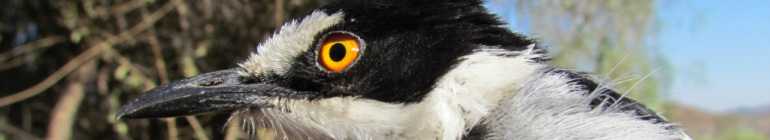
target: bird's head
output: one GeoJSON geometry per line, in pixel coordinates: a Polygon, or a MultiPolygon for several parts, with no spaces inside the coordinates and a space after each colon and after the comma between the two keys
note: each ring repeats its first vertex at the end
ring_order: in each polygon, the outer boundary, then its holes
{"type": "Polygon", "coordinates": [[[491,110],[503,91],[509,90],[539,65],[542,51],[535,46],[533,41],[510,31],[493,15],[487,13],[480,0],[447,0],[439,1],[417,0],[398,1],[394,0],[341,0],[323,6],[303,18],[285,24],[280,31],[259,46],[249,59],[240,63],[240,67],[202,74],[160,86],[129,102],[120,109],[118,118],[150,118],[182,116],[213,112],[224,112],[233,113],[233,119],[253,120],[256,124],[279,129],[287,135],[300,138],[313,137],[341,139],[386,138],[420,138],[431,139],[461,136],[491,110]]]}

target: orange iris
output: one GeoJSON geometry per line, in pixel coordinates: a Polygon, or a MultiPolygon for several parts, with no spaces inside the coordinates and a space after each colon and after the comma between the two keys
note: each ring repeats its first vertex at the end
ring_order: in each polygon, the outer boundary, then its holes
{"type": "Polygon", "coordinates": [[[323,42],[319,49],[319,58],[318,60],[323,67],[331,71],[338,72],[343,70],[353,62],[357,57],[359,53],[359,44],[356,38],[349,34],[340,33],[336,33],[327,36],[323,42]]]}

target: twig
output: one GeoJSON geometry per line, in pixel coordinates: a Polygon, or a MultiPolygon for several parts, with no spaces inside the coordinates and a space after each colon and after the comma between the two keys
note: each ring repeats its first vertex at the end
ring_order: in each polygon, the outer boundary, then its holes
{"type": "Polygon", "coordinates": [[[55,72],[50,76],[41,82],[36,85],[21,92],[15,93],[12,95],[0,98],[0,107],[1,107],[21,101],[36,95],[47,89],[53,85],[67,75],[86,61],[101,53],[104,49],[112,46],[107,41],[100,43],[87,50],[71,60],[61,68],[55,72]]]}
{"type": "Polygon", "coordinates": [[[37,50],[41,49],[46,48],[53,45],[54,44],[60,43],[66,40],[65,36],[60,35],[58,36],[47,37],[45,38],[36,40],[36,41],[25,44],[22,45],[11,50],[6,52],[0,53],[0,62],[2,62],[12,57],[18,56],[21,55],[37,50]]]}
{"type": "MultiPolygon", "coordinates": [[[[26,131],[20,129],[11,125],[0,125],[0,132],[5,132],[6,134],[10,134],[16,138],[20,139],[29,140],[40,140],[40,138],[38,138],[31,134],[26,132],[26,131]]],[[[14,137],[9,137],[12,138],[14,137]]]]}
{"type": "Polygon", "coordinates": [[[284,22],[283,20],[284,16],[284,0],[275,0],[276,4],[275,2],[274,19],[274,25],[277,27],[281,27],[284,22]]]}
{"type": "MultiPolygon", "coordinates": [[[[159,75],[162,84],[165,84],[169,82],[168,74],[166,70],[166,65],[163,59],[162,51],[160,47],[158,39],[154,29],[150,29],[148,32],[149,36],[148,36],[151,48],[152,48],[153,54],[155,58],[155,62],[159,75]]],[[[206,135],[205,131],[196,117],[192,116],[187,116],[185,117],[192,127],[196,135],[199,140],[209,140],[208,136],[206,135]]],[[[185,17],[188,15],[183,15],[188,12],[184,12],[187,7],[187,4],[181,4],[177,9],[177,10],[181,17],[185,17]]],[[[185,29],[185,25],[180,21],[181,26],[185,29]]]]}
{"type": "Polygon", "coordinates": [[[71,60],[61,68],[55,72],[50,76],[41,82],[34,86],[25,90],[6,97],[0,98],[0,107],[1,107],[21,101],[36,95],[49,88],[82,64],[86,61],[96,56],[108,48],[111,48],[113,44],[121,42],[145,30],[150,27],[159,19],[175,7],[181,3],[181,0],[173,0],[154,12],[150,17],[146,18],[140,23],[130,29],[130,30],[123,32],[116,36],[110,38],[91,47],[87,50],[71,60]]]}
{"type": "Polygon", "coordinates": [[[130,66],[128,67],[130,74],[136,76],[141,77],[147,87],[153,87],[158,86],[151,80],[149,80],[148,76],[142,72],[139,68],[139,65],[135,65],[130,59],[120,54],[119,51],[112,48],[109,48],[105,53],[105,54],[110,56],[114,58],[114,59],[118,64],[123,65],[130,66]]]}
{"type": "Polygon", "coordinates": [[[226,134],[224,140],[237,140],[242,136],[241,131],[239,128],[239,126],[233,124],[236,124],[240,124],[241,119],[234,119],[229,121],[235,121],[230,125],[226,125],[226,134]]]}
{"type": "Polygon", "coordinates": [[[78,109],[84,97],[85,93],[83,88],[83,84],[79,82],[74,82],[69,85],[57,103],[57,104],[52,112],[51,122],[49,123],[48,130],[47,140],[71,139],[74,121],[78,109]]]}
{"type": "Polygon", "coordinates": [[[177,118],[166,118],[164,119],[167,125],[168,129],[168,140],[178,140],[178,130],[175,123],[176,119],[177,118]]]}
{"type": "Polygon", "coordinates": [[[163,60],[163,56],[160,47],[159,42],[156,35],[154,30],[150,28],[149,33],[149,40],[152,51],[155,58],[155,65],[158,72],[158,76],[160,77],[161,84],[165,84],[169,83],[168,72],[167,74],[165,61],[163,60]]]}
{"type": "MultiPolygon", "coordinates": [[[[148,36],[147,36],[155,61],[155,65],[158,72],[158,77],[160,77],[161,84],[167,84],[169,81],[167,74],[165,62],[163,59],[163,57],[159,42],[154,28],[149,28],[147,32],[148,36]]],[[[146,16],[147,12],[147,8],[145,7],[141,10],[142,16],[146,16]]],[[[185,6],[186,5],[183,4],[179,5],[179,9],[180,8],[185,6]]]]}
{"type": "Polygon", "coordinates": [[[115,7],[110,9],[111,11],[109,12],[113,13],[117,15],[121,15],[126,13],[127,12],[143,6],[144,6],[151,1],[130,1],[128,2],[119,4],[121,5],[113,6],[115,7]]]}
{"type": "MultiPolygon", "coordinates": [[[[155,33],[154,28],[148,28],[148,38],[155,61],[155,65],[162,84],[165,84],[169,82],[166,70],[165,62],[163,61],[160,47],[159,42],[155,33]]],[[[178,140],[178,129],[176,125],[176,118],[167,118],[165,119],[168,131],[168,140],[178,140]]],[[[147,16],[147,8],[145,7],[140,10],[143,16],[147,16]]],[[[177,6],[176,8],[177,10],[181,7],[177,6]]],[[[184,6],[182,3],[180,6],[184,6]]],[[[188,117],[188,121],[190,120],[188,117]]]]}
{"type": "Polygon", "coordinates": [[[209,139],[200,123],[199,122],[196,117],[192,116],[187,116],[185,117],[192,127],[195,132],[196,135],[199,140],[209,140],[209,139]]]}
{"type": "Polygon", "coordinates": [[[9,61],[2,63],[4,62],[0,62],[0,71],[9,69],[17,67],[23,64],[24,64],[23,57],[18,57],[20,58],[13,59],[9,61]]]}

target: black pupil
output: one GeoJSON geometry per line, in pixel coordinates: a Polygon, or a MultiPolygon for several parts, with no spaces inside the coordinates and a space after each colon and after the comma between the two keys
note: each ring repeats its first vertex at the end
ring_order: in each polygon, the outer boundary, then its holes
{"type": "Polygon", "coordinates": [[[346,50],[344,46],[345,45],[339,44],[341,43],[337,43],[332,46],[331,46],[330,50],[329,55],[331,59],[332,60],[336,62],[340,61],[344,58],[346,54],[346,50]]]}

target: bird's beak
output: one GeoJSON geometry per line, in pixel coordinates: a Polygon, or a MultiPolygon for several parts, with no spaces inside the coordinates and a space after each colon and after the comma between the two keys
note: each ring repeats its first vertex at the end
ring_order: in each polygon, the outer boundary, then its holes
{"type": "Polygon", "coordinates": [[[231,69],[212,72],[184,79],[160,86],[146,92],[146,93],[122,106],[117,115],[116,120],[122,118],[151,118],[183,116],[211,112],[231,111],[236,109],[249,108],[260,108],[275,107],[278,101],[284,99],[306,99],[315,94],[308,92],[303,92],[259,82],[245,78],[240,74],[244,71],[241,67],[231,69]]]}

